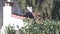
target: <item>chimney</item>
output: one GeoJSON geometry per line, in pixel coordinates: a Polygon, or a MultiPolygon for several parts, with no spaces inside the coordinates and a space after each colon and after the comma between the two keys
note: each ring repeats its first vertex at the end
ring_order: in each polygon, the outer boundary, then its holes
{"type": "Polygon", "coordinates": [[[8,24],[8,20],[12,12],[12,7],[13,3],[9,0],[7,0],[6,2],[5,0],[5,5],[3,7],[3,25],[7,25],[8,24]]]}
{"type": "Polygon", "coordinates": [[[9,0],[5,1],[5,6],[13,6],[13,1],[9,0]]]}
{"type": "Polygon", "coordinates": [[[9,2],[13,3],[13,0],[7,0],[7,2],[9,2]]]}

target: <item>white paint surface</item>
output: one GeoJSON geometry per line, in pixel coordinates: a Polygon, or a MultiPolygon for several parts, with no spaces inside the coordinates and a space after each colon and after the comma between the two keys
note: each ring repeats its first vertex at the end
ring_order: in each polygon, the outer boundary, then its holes
{"type": "MultiPolygon", "coordinates": [[[[1,29],[1,34],[5,34],[4,30],[6,25],[7,26],[10,24],[12,27],[14,23],[15,29],[16,30],[18,30],[17,26],[18,24],[19,28],[24,27],[24,24],[22,19],[15,18],[10,16],[12,11],[12,8],[19,7],[16,5],[18,5],[16,0],[14,0],[14,6],[13,7],[9,6],[4,6],[3,9],[3,25],[1,29]]],[[[16,8],[16,9],[13,10],[16,11],[16,10],[19,11],[18,9],[20,8],[16,8]]],[[[6,0],[9,2],[11,2],[11,0],[6,0]]],[[[13,0],[12,1],[13,3],[13,0]]]]}
{"type": "Polygon", "coordinates": [[[12,7],[10,6],[4,6],[3,9],[3,25],[1,30],[1,34],[5,34],[4,30],[6,25],[7,26],[10,24],[12,27],[14,23],[15,30],[18,30],[17,26],[18,24],[19,28],[24,27],[24,24],[22,19],[15,18],[10,16],[11,15],[12,7]]]}
{"type": "MultiPolygon", "coordinates": [[[[20,28],[24,26],[23,20],[21,19],[16,18],[9,16],[11,15],[12,7],[10,6],[5,6],[3,9],[3,25],[6,26],[4,25],[8,26],[10,24],[12,27],[13,23],[16,28],[17,24],[20,28]]],[[[17,28],[14,29],[17,30],[17,28]]]]}

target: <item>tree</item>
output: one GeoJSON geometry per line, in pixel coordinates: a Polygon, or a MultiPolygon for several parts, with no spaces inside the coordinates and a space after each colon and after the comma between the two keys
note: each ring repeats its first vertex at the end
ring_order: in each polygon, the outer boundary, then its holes
{"type": "MultiPolygon", "coordinates": [[[[60,6],[59,8],[60,4],[60,0],[18,0],[19,2],[20,7],[26,10],[27,5],[28,6],[32,6],[33,8],[33,13],[37,12],[40,13],[40,17],[43,19],[47,17],[47,18],[52,19],[56,19],[54,18],[59,19],[60,19],[59,16],[60,16],[59,11],[60,13],[59,9],[60,11],[60,6]],[[58,8],[57,9],[57,7],[58,7],[58,8]]],[[[25,12],[26,12],[26,11],[25,10],[25,12]]]]}

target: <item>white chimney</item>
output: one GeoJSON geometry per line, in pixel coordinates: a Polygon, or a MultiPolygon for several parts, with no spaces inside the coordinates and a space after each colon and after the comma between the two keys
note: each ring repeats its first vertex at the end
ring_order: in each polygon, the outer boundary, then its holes
{"type": "Polygon", "coordinates": [[[7,25],[8,23],[9,18],[8,20],[9,16],[10,17],[12,11],[12,7],[11,7],[9,2],[5,2],[5,6],[3,8],[3,25],[7,25]]]}
{"type": "Polygon", "coordinates": [[[13,4],[13,0],[7,0],[7,2],[12,2],[13,4]]]}

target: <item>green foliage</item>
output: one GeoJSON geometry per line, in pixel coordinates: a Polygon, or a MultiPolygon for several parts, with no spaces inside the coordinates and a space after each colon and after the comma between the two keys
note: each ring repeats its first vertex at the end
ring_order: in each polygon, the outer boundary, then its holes
{"type": "Polygon", "coordinates": [[[21,8],[24,9],[24,13],[25,11],[27,6],[32,6],[33,8],[34,13],[35,12],[39,11],[38,12],[42,14],[40,14],[42,17],[43,20],[43,17],[48,17],[49,19],[53,19],[57,20],[60,19],[60,13],[59,15],[60,11],[60,0],[18,0],[18,2],[21,8]]]}
{"type": "MultiPolygon", "coordinates": [[[[34,17],[33,19],[28,18],[24,20],[25,26],[20,29],[19,28],[19,33],[22,34],[42,34],[40,33],[47,34],[60,34],[60,21],[56,21],[60,19],[60,13],[59,15],[60,11],[60,0],[18,0],[19,4],[19,5],[22,9],[26,9],[27,6],[32,6],[34,12],[39,12],[35,14],[37,15],[38,13],[39,15],[34,17]],[[44,17],[46,17],[50,19],[56,19],[54,20],[43,20],[43,16],[44,17]],[[40,17],[42,17],[41,20],[42,18],[42,20],[41,22],[40,17]]],[[[12,29],[9,25],[8,28],[7,26],[5,30],[6,34],[11,33],[13,32],[14,34],[14,29],[12,29]],[[12,32],[12,30],[13,30],[13,31],[12,32]]]]}
{"type": "MultiPolygon", "coordinates": [[[[34,20],[36,19],[29,19],[29,18],[25,20],[24,21],[25,25],[24,23],[25,26],[20,29],[19,30],[19,34],[60,34],[60,21],[54,20],[44,20],[40,22],[39,23],[34,20]]],[[[5,32],[7,34],[15,34],[14,27],[15,26],[10,26],[10,25],[6,27],[5,32]]]]}
{"type": "Polygon", "coordinates": [[[53,21],[49,20],[45,20],[41,22],[43,23],[39,22],[39,23],[34,21],[34,19],[29,19],[29,17],[26,21],[25,19],[25,26],[24,30],[27,32],[29,33],[27,34],[40,34],[42,32],[44,34],[60,34],[59,31],[60,33],[60,21],[51,20],[53,21]]]}
{"type": "Polygon", "coordinates": [[[15,34],[14,26],[9,26],[11,25],[5,27],[5,34],[15,34]]]}

